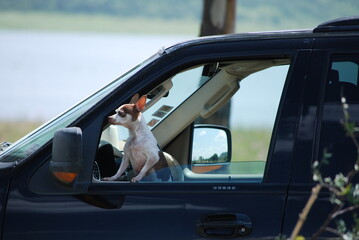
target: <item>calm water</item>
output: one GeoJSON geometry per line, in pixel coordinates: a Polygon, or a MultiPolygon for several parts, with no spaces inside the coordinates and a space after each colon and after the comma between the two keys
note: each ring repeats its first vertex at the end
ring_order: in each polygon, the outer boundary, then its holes
{"type": "MultiPolygon", "coordinates": [[[[155,53],[162,47],[176,43],[195,36],[158,36],[95,34],[51,32],[17,31],[0,31],[0,101],[1,107],[0,120],[17,120],[21,119],[47,121],[64,111],[155,53]]],[[[277,89],[281,92],[281,82],[266,80],[271,75],[275,78],[285,78],[285,70],[278,69],[273,71],[256,74],[260,80],[259,84],[249,80],[243,81],[240,88],[248,90],[238,92],[232,105],[232,112],[231,123],[237,125],[258,126],[271,126],[276,113],[271,108],[276,105],[279,96],[277,96],[267,89],[277,89]],[[263,119],[263,113],[269,117],[263,119]]]]}
{"type": "Polygon", "coordinates": [[[159,36],[92,34],[53,32],[11,31],[0,31],[0,100],[1,106],[0,119],[22,119],[47,121],[78,102],[101,87],[113,80],[134,66],[151,56],[162,47],[191,38],[187,36],[159,36]]]}

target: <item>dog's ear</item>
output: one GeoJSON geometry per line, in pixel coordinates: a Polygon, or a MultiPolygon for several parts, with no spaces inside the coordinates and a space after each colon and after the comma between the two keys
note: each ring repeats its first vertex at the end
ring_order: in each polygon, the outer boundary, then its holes
{"type": "Polygon", "coordinates": [[[139,95],[137,92],[131,99],[130,104],[134,104],[138,101],[139,97],[139,95]]]}
{"type": "Polygon", "coordinates": [[[145,107],[146,103],[147,97],[148,96],[144,95],[136,102],[136,107],[139,112],[143,111],[145,107]]]}

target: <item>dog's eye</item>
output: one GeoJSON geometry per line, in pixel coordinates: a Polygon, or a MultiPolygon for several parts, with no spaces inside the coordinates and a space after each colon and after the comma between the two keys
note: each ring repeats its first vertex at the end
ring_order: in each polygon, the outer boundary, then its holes
{"type": "Polygon", "coordinates": [[[125,117],[126,115],[126,113],[122,111],[118,111],[117,114],[121,117],[125,117]]]}

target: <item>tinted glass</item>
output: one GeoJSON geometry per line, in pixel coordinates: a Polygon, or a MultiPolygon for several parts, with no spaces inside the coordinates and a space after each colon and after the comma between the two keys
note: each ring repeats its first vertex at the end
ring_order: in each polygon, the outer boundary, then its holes
{"type": "MultiPolygon", "coordinates": [[[[359,126],[359,88],[358,83],[359,55],[353,54],[347,54],[343,55],[332,55],[330,66],[328,73],[323,111],[319,149],[319,160],[323,160],[320,169],[324,177],[328,176],[333,177],[340,172],[345,175],[352,169],[357,158],[357,149],[353,141],[345,131],[343,123],[345,120],[344,112],[348,113],[348,120],[354,129],[359,126]]],[[[355,137],[358,141],[358,136],[355,137]]]]}

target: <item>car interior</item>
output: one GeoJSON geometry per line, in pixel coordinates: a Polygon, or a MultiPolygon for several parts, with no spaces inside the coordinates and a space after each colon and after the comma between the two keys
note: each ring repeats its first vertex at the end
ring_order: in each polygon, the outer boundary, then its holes
{"type": "MultiPolygon", "coordinates": [[[[220,108],[238,91],[240,91],[240,84],[242,80],[253,73],[275,66],[287,65],[290,64],[290,59],[284,58],[270,58],[272,59],[243,60],[228,62],[218,62],[199,65],[189,69],[184,70],[163,82],[147,93],[148,99],[144,112],[145,118],[160,147],[164,152],[173,177],[173,181],[199,181],[215,179],[217,180],[261,178],[263,176],[236,174],[224,174],[212,173],[202,174],[191,171],[191,154],[193,130],[194,123],[198,117],[206,119],[214,113],[220,108]],[[183,97],[177,97],[177,94],[182,94],[184,88],[175,89],[177,85],[182,84],[180,80],[176,81],[176,76],[189,72],[194,69],[199,69],[200,75],[192,78],[186,76],[186,81],[193,82],[195,87],[183,97]],[[171,97],[177,101],[175,104],[161,103],[171,97]]],[[[104,126],[100,142],[97,153],[97,158],[94,165],[93,180],[100,182],[101,178],[114,175],[119,167],[123,155],[122,151],[126,138],[122,136],[125,128],[108,124],[104,126]]],[[[131,177],[131,170],[129,169],[124,177],[125,181],[131,177]]]]}

